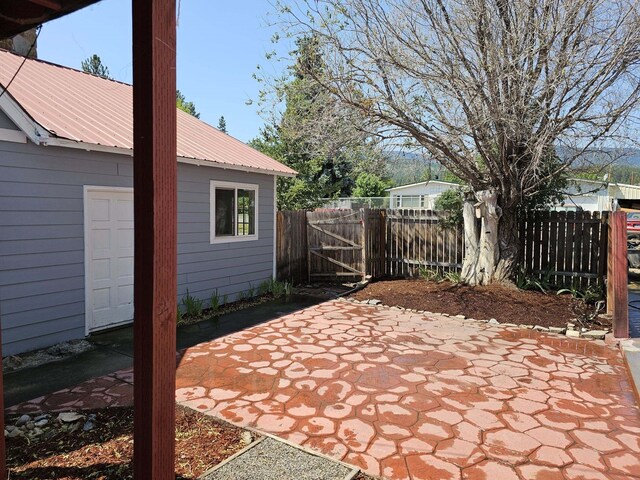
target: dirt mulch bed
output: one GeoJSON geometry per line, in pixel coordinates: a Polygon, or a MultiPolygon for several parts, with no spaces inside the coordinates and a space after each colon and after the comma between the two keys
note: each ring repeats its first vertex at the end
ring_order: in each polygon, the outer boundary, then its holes
{"type": "MultiPolygon", "coordinates": [[[[47,480],[51,479],[70,480],[95,479],[104,480],[116,480],[133,479],[133,407],[121,408],[109,408],[82,412],[96,414],[95,427],[89,431],[79,430],[73,433],[58,431],[46,439],[39,438],[30,441],[23,437],[7,438],[7,462],[11,479],[47,480]]],[[[245,446],[241,439],[243,430],[177,405],[176,410],[176,478],[187,480],[196,478],[245,446]]],[[[7,425],[15,421],[15,417],[7,418],[7,425]]]]}
{"type": "MultiPolygon", "coordinates": [[[[463,315],[469,318],[486,320],[494,318],[501,323],[512,323],[520,325],[538,325],[544,327],[565,327],[575,316],[570,308],[575,300],[571,295],[557,295],[553,292],[546,293],[522,290],[498,285],[480,286],[470,286],[451,283],[447,281],[437,282],[422,280],[390,280],[372,283],[351,296],[357,300],[377,299],[386,305],[453,315],[463,315]]],[[[599,322],[608,322],[599,317],[599,322]]]]}

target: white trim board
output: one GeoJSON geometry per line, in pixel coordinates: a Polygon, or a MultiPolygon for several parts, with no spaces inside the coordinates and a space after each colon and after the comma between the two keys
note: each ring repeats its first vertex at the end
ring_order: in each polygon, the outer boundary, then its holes
{"type": "Polygon", "coordinates": [[[22,130],[31,141],[36,144],[40,144],[49,137],[49,132],[32,119],[12,96],[7,90],[0,98],[0,108],[15,125],[22,130]]]}
{"type": "MultiPolygon", "coordinates": [[[[210,213],[210,244],[219,244],[241,242],[254,241],[259,239],[259,185],[257,184],[230,182],[226,181],[210,180],[210,195],[209,199],[210,213]],[[242,189],[255,191],[255,212],[254,216],[255,226],[254,225],[255,233],[252,235],[239,235],[216,237],[215,232],[215,190],[217,187],[237,190],[242,189]]],[[[237,201],[235,201],[236,212],[234,212],[237,221],[237,201]]]]}
{"type": "Polygon", "coordinates": [[[0,128],[0,141],[12,142],[15,143],[26,143],[27,137],[25,133],[21,130],[16,130],[0,128]]]}

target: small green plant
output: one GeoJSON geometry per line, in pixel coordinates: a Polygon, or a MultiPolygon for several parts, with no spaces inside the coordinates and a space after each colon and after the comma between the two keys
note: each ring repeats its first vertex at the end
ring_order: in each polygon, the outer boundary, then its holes
{"type": "Polygon", "coordinates": [[[597,319],[598,315],[603,311],[605,307],[604,292],[600,286],[590,286],[585,290],[580,290],[575,283],[571,288],[560,289],[557,293],[559,295],[568,293],[573,296],[574,300],[571,308],[576,317],[576,321],[581,328],[590,328],[593,324],[602,325],[597,319]]]}
{"type": "Polygon", "coordinates": [[[443,274],[443,276],[445,280],[447,280],[452,283],[457,284],[461,283],[462,281],[462,277],[460,272],[454,271],[449,271],[443,274]]]}
{"type": "Polygon", "coordinates": [[[272,280],[270,285],[271,293],[275,298],[279,298],[283,296],[290,296],[293,292],[293,284],[287,281],[283,282],[275,280],[272,280]]]}
{"type": "Polygon", "coordinates": [[[248,290],[246,292],[246,298],[250,299],[254,297],[255,297],[256,291],[257,290],[251,282],[250,281],[248,290]]]}
{"type": "Polygon", "coordinates": [[[220,297],[216,288],[212,293],[210,299],[210,307],[212,311],[216,311],[219,309],[220,305],[220,297]]]}
{"type": "Polygon", "coordinates": [[[278,298],[282,297],[285,293],[285,284],[276,280],[271,283],[271,294],[275,297],[273,298],[278,298]]]}
{"type": "Polygon", "coordinates": [[[551,279],[552,272],[548,269],[543,273],[541,278],[536,277],[538,276],[529,275],[525,268],[521,268],[516,277],[516,285],[519,289],[526,290],[540,290],[543,294],[555,287],[551,279]]]}
{"type": "Polygon", "coordinates": [[[258,289],[258,295],[262,296],[267,294],[271,292],[271,287],[272,279],[271,279],[263,281],[259,284],[258,289]]]}
{"type": "Polygon", "coordinates": [[[182,304],[184,308],[185,314],[188,317],[199,317],[202,313],[204,303],[203,300],[197,298],[190,295],[188,289],[186,293],[182,300],[182,304]]]}
{"type": "Polygon", "coordinates": [[[177,314],[176,321],[177,325],[179,325],[181,324],[183,319],[182,317],[182,313],[180,309],[180,306],[178,306],[177,309],[177,314]]]}
{"type": "Polygon", "coordinates": [[[594,304],[604,299],[604,294],[603,290],[601,286],[596,286],[592,285],[588,287],[584,290],[580,290],[577,284],[575,282],[571,288],[566,288],[558,290],[557,294],[559,295],[568,293],[572,295],[574,298],[579,299],[589,304],[594,304]]]}
{"type": "Polygon", "coordinates": [[[442,281],[443,277],[438,269],[436,269],[425,267],[420,267],[418,271],[421,278],[428,281],[433,281],[438,282],[442,281]]]}

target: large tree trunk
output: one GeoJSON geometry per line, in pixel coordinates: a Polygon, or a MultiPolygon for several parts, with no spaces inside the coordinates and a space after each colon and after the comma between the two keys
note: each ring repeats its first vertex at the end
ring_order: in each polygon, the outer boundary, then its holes
{"type": "Polygon", "coordinates": [[[497,205],[497,194],[493,191],[482,191],[475,194],[476,203],[473,197],[466,197],[463,209],[465,250],[465,256],[461,275],[464,282],[471,285],[485,285],[491,283],[510,283],[516,271],[519,254],[518,229],[518,223],[515,210],[504,210],[497,205]]]}

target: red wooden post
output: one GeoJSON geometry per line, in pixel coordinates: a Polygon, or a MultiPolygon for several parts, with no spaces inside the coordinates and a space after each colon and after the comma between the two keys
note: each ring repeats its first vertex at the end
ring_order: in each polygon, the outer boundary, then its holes
{"type": "Polygon", "coordinates": [[[175,444],[175,403],[177,263],[177,201],[176,110],[175,98],[176,86],[176,16],[175,0],[133,0],[134,190],[135,244],[134,318],[134,474],[136,479],[170,480],[175,478],[174,458],[175,444]]]}
{"type": "Polygon", "coordinates": [[[609,218],[609,251],[607,281],[607,312],[613,316],[613,333],[616,338],[627,338],[629,334],[628,309],[628,276],[626,216],[625,212],[612,212],[609,218]]]}
{"type": "MultiPolygon", "coordinates": [[[[5,439],[4,434],[0,434],[0,479],[7,479],[6,458],[5,439]]],[[[0,432],[4,432],[4,395],[3,372],[3,366],[0,361],[0,432]]],[[[0,326],[0,359],[2,358],[1,351],[2,341],[1,330],[0,326]]]]}

